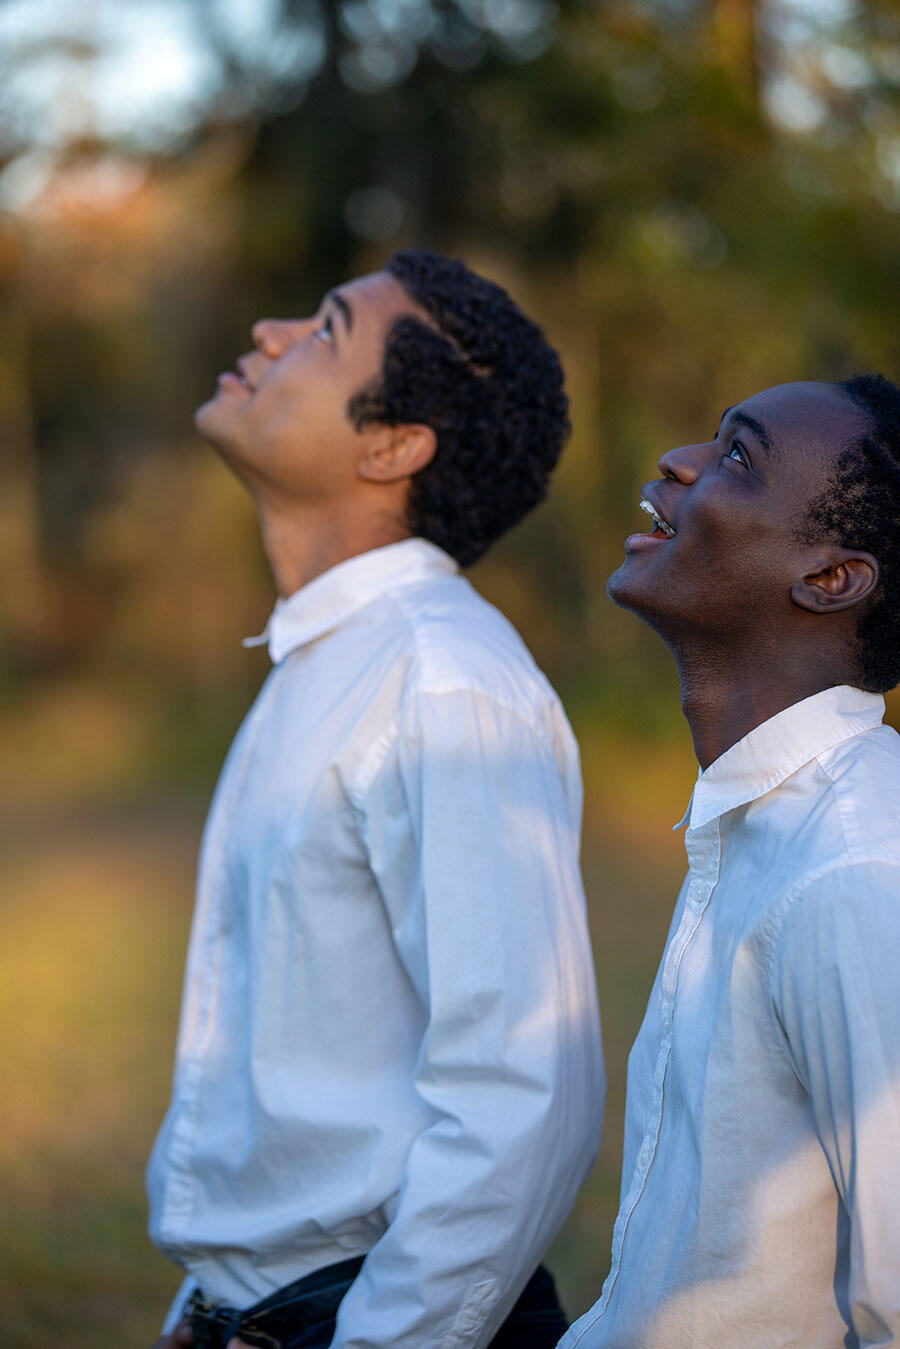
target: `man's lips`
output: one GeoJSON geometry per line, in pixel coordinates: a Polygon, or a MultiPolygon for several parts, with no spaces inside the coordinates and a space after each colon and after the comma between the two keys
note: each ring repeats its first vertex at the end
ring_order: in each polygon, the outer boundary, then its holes
{"type": "Polygon", "coordinates": [[[252,370],[248,368],[252,357],[245,354],[236,359],[234,370],[221,373],[218,378],[218,383],[221,388],[239,389],[245,393],[254,394],[257,389],[257,382],[260,371],[256,371],[258,378],[254,378],[252,370]]]}
{"type": "Polygon", "coordinates": [[[237,389],[247,393],[254,393],[253,387],[243,375],[235,371],[227,371],[221,373],[218,377],[218,381],[219,387],[237,389]]]}

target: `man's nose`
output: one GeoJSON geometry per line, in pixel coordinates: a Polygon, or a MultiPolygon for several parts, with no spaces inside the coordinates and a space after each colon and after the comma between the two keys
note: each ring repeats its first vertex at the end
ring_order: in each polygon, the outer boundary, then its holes
{"type": "Polygon", "coordinates": [[[271,359],[278,359],[290,346],[304,335],[310,321],[302,319],[285,319],[263,318],[254,324],[251,331],[253,340],[256,346],[263,354],[271,359]]]}
{"type": "Polygon", "coordinates": [[[685,485],[690,485],[695,482],[714,451],[714,447],[709,443],[680,447],[670,450],[659,459],[658,466],[663,477],[680,482],[685,485]]]}

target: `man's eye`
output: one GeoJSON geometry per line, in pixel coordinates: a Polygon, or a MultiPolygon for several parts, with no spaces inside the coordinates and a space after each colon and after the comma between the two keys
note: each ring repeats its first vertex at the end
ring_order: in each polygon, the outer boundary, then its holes
{"type": "Polygon", "coordinates": [[[734,441],[726,456],[726,457],[740,463],[745,467],[749,467],[749,460],[743,447],[740,442],[734,441]]]}
{"type": "Polygon", "coordinates": [[[334,338],[333,329],[333,324],[330,315],[323,322],[319,328],[314,332],[313,336],[322,342],[333,343],[334,338]]]}

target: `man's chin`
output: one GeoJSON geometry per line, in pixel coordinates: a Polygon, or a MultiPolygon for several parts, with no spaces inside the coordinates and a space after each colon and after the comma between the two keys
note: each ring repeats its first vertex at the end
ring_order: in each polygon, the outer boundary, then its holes
{"type": "Polygon", "coordinates": [[[221,408],[217,406],[217,399],[213,397],[198,408],[194,416],[194,425],[197,432],[219,455],[225,464],[242,482],[246,482],[240,442],[234,436],[234,429],[223,415],[221,408]]]}
{"type": "Polygon", "coordinates": [[[211,440],[216,441],[215,429],[218,420],[217,413],[217,397],[214,395],[199,406],[194,415],[194,426],[198,433],[205,438],[211,440]]]}
{"type": "Polygon", "coordinates": [[[660,636],[669,647],[674,649],[677,634],[683,626],[677,615],[665,601],[672,598],[663,592],[662,596],[658,587],[654,588],[647,577],[641,575],[639,569],[631,567],[631,559],[626,557],[625,561],[610,577],[607,583],[607,595],[616,605],[632,613],[660,636]]]}
{"type": "Polygon", "coordinates": [[[239,457],[230,420],[224,414],[217,397],[213,396],[206,402],[200,405],[194,415],[194,426],[199,435],[204,439],[230,463],[239,457]]]}
{"type": "Polygon", "coordinates": [[[633,566],[633,559],[627,556],[621,565],[609,578],[606,589],[608,597],[618,606],[632,613],[664,637],[667,627],[668,606],[661,599],[658,587],[654,587],[651,578],[643,574],[641,568],[633,566]]]}
{"type": "Polygon", "coordinates": [[[607,595],[618,606],[631,610],[640,614],[641,610],[640,605],[639,588],[635,583],[636,579],[631,573],[630,560],[627,556],[622,563],[609,577],[606,588],[607,595]]]}

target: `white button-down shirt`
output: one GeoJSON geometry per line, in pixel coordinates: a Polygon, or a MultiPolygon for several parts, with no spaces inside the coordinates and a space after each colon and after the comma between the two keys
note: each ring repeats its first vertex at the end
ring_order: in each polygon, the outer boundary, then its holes
{"type": "Polygon", "coordinates": [[[614,1232],[611,1269],[598,1302],[563,1338],[564,1349],[844,1349],[900,1343],[900,737],[882,723],[883,699],[843,686],[807,698],[755,729],[700,775],[690,806],[686,843],[690,865],[644,1020],[630,1057],[621,1206],[614,1232]]]}
{"type": "Polygon", "coordinates": [[[480,1346],[488,1342],[567,1213],[598,1146],[603,1094],[599,1025],[578,862],[581,786],[576,745],[557,698],[507,621],[474,591],[445,552],[413,538],[345,561],[276,606],[266,633],[274,668],[232,746],[217,788],[203,842],[171,1104],[148,1169],[152,1238],[212,1300],[242,1308],[318,1267],[368,1252],[363,1271],[341,1306],[335,1347],[480,1346]]]}

